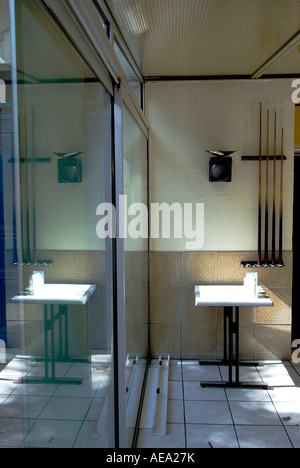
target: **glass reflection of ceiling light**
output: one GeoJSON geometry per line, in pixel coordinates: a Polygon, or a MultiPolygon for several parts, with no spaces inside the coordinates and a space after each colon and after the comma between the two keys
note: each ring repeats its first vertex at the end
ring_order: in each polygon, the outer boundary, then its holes
{"type": "Polygon", "coordinates": [[[4,64],[7,63],[0,55],[0,64],[4,64]]]}
{"type": "Polygon", "coordinates": [[[145,18],[141,9],[139,6],[135,5],[134,7],[125,12],[125,20],[130,31],[136,35],[140,35],[144,33],[149,30],[149,28],[146,22],[145,18]]]}

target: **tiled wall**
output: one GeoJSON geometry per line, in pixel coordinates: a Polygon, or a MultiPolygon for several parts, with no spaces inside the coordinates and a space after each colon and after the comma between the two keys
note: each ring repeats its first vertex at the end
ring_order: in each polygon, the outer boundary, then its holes
{"type": "MultiPolygon", "coordinates": [[[[194,285],[199,284],[242,284],[246,270],[240,267],[240,261],[256,259],[254,252],[151,252],[150,261],[150,314],[151,352],[154,357],[169,355],[174,358],[195,359],[216,359],[222,357],[223,347],[223,312],[221,308],[214,307],[210,308],[194,306],[194,285]]],[[[284,259],[286,264],[285,268],[252,270],[258,271],[259,283],[265,286],[275,305],[273,309],[265,308],[249,308],[241,309],[241,358],[246,359],[290,359],[291,345],[292,252],[285,252],[284,259]]],[[[71,328],[71,351],[81,349],[86,350],[88,334],[90,347],[107,348],[108,326],[106,316],[105,289],[105,257],[104,253],[86,252],[41,252],[41,258],[52,260],[53,266],[45,269],[46,282],[55,282],[96,283],[97,289],[87,308],[80,308],[76,317],[73,313],[71,328]],[[87,329],[88,317],[89,313],[90,327],[87,329]]],[[[147,254],[141,253],[126,253],[126,307],[127,353],[147,355],[148,315],[148,305],[147,254]]],[[[14,327],[20,326],[21,321],[25,321],[25,345],[27,352],[36,355],[43,353],[43,324],[42,311],[39,306],[27,306],[21,318],[18,306],[8,304],[9,335],[14,336],[14,327]]],[[[24,281],[26,286],[32,268],[24,267],[24,281]]],[[[17,289],[10,295],[18,293],[17,289]]]]}
{"type": "MultiPolygon", "coordinates": [[[[240,265],[241,260],[255,260],[255,254],[251,252],[152,252],[150,265],[151,291],[151,351],[154,357],[169,355],[173,358],[196,359],[218,359],[222,357],[223,351],[223,312],[221,308],[215,307],[194,307],[194,286],[198,284],[243,284],[243,279],[247,270],[243,269],[240,265]]],[[[285,252],[284,259],[286,264],[285,268],[264,269],[250,270],[258,272],[259,284],[264,285],[275,305],[273,309],[259,308],[241,308],[241,337],[241,359],[289,359],[291,350],[291,305],[292,283],[292,252],[285,252]]]]}

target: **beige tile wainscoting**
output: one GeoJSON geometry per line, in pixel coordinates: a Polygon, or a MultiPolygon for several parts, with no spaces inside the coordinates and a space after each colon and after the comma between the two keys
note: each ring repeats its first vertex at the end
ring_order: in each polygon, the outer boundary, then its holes
{"type": "MultiPolygon", "coordinates": [[[[194,307],[194,286],[198,284],[242,284],[247,270],[240,266],[241,261],[255,259],[255,252],[152,252],[150,261],[151,307],[151,350],[153,357],[169,355],[176,359],[220,359],[223,354],[223,313],[221,308],[194,307]]],[[[259,284],[263,285],[276,306],[268,311],[263,308],[241,308],[240,338],[242,359],[260,359],[264,360],[277,359],[285,360],[291,358],[291,307],[292,285],[292,252],[284,252],[285,268],[265,268],[249,270],[258,272],[259,284]]]]}

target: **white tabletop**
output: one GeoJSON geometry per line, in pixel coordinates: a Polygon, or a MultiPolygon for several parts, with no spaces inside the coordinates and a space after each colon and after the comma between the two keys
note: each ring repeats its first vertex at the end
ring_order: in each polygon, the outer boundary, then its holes
{"type": "Polygon", "coordinates": [[[81,305],[85,305],[96,290],[96,285],[64,284],[46,284],[30,295],[26,295],[20,294],[11,299],[11,303],[38,304],[81,305]]]}
{"type": "Polygon", "coordinates": [[[257,295],[250,294],[248,289],[243,286],[217,285],[212,286],[195,286],[195,306],[211,306],[234,307],[273,307],[274,305],[261,286],[257,287],[257,295]]]}

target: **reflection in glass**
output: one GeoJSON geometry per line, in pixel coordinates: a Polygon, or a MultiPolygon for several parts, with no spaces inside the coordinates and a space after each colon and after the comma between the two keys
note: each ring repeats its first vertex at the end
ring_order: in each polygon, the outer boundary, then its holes
{"type": "Polygon", "coordinates": [[[96,234],[96,209],[99,203],[111,201],[111,97],[50,16],[37,2],[30,0],[17,0],[17,45],[20,153],[23,263],[24,288],[28,286],[33,271],[44,271],[46,284],[95,285],[95,290],[86,302],[69,301],[66,288],[65,298],[59,299],[62,304],[50,300],[44,305],[27,302],[18,308],[23,310],[24,344],[18,356],[26,365],[26,376],[19,381],[21,393],[30,397],[25,404],[27,418],[34,418],[34,424],[25,436],[25,447],[105,447],[114,446],[112,336],[112,302],[111,297],[112,253],[110,240],[100,240],[96,234]],[[43,400],[37,412],[38,402],[36,396],[43,400]]]}
{"type": "MultiPolygon", "coordinates": [[[[112,155],[113,99],[42,3],[34,0],[0,0],[0,79],[6,84],[6,102],[0,105],[0,382],[0,395],[5,397],[0,407],[0,446],[44,448],[114,448],[118,437],[115,433],[115,402],[119,396],[115,378],[117,365],[124,370],[124,359],[119,363],[113,353],[113,331],[123,334],[123,330],[114,331],[114,301],[113,280],[116,276],[113,239],[99,239],[95,230],[98,222],[97,207],[103,203],[113,203],[112,160],[122,155],[112,155]],[[35,271],[49,289],[41,290],[31,278],[35,271]],[[16,50],[11,46],[10,21],[16,28],[16,50]],[[10,18],[9,5],[16,5],[16,18],[10,18]],[[12,99],[13,94],[18,97],[18,102],[12,99]],[[3,361],[3,344],[6,349],[3,361]],[[11,65],[16,59],[17,67],[11,65]]],[[[148,238],[126,238],[125,247],[126,332],[126,363],[127,445],[131,448],[134,438],[149,350],[148,292],[148,238]]],[[[136,202],[148,205],[148,172],[147,139],[124,103],[124,193],[129,205],[136,202]]]]}
{"type": "MultiPolygon", "coordinates": [[[[148,237],[134,239],[129,236],[125,241],[125,263],[126,345],[127,362],[126,367],[127,391],[127,434],[128,446],[131,446],[142,389],[149,348],[148,328],[149,330],[148,313],[149,302],[148,287],[149,262],[148,257],[148,237]]],[[[129,111],[124,105],[123,121],[124,167],[124,193],[127,197],[128,208],[135,203],[143,204],[148,208],[148,150],[147,139],[129,111]]],[[[142,213],[137,213],[128,217],[128,224],[139,215],[140,222],[148,226],[148,219],[143,219],[142,213]]]]}
{"type": "Polygon", "coordinates": [[[11,47],[9,1],[5,0],[0,3],[0,341],[0,348],[16,345],[18,341],[16,328],[16,337],[15,342],[12,337],[13,332],[8,334],[8,329],[12,331],[12,318],[7,303],[7,296],[9,296],[10,290],[16,282],[18,277],[17,272],[12,270],[8,272],[8,268],[16,259],[16,246],[13,202],[14,168],[12,163],[13,157],[13,124],[12,119],[11,84],[11,47]]]}

